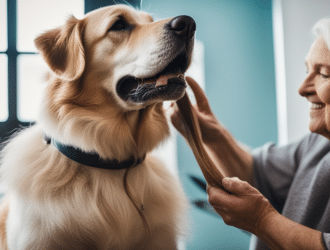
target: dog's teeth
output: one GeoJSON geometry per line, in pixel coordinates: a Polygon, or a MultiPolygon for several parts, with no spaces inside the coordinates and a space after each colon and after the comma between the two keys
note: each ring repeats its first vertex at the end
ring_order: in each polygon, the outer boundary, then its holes
{"type": "Polygon", "coordinates": [[[157,87],[157,90],[162,91],[164,91],[167,87],[168,86],[165,85],[157,87]]]}

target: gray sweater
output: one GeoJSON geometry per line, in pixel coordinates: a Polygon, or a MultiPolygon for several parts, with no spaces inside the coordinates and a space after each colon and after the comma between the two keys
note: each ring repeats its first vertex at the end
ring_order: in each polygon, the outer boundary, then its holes
{"type": "MultiPolygon", "coordinates": [[[[287,218],[311,228],[318,230],[322,232],[325,246],[330,250],[330,141],[321,135],[315,134],[309,134],[298,142],[282,147],[277,147],[273,144],[267,144],[260,148],[253,151],[254,161],[254,170],[256,182],[256,186],[264,196],[266,196],[274,207],[287,218]]],[[[270,249],[260,240],[254,236],[251,238],[250,250],[259,250],[270,249]]]]}

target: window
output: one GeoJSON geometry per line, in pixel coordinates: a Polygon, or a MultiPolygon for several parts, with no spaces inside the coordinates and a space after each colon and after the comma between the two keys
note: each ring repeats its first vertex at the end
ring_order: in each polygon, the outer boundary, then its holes
{"type": "MultiPolygon", "coordinates": [[[[92,0],[58,0],[54,1],[50,0],[1,0],[0,3],[0,142],[9,136],[14,129],[22,125],[27,126],[36,119],[40,98],[40,91],[44,85],[43,80],[47,69],[44,63],[38,54],[33,42],[34,38],[39,34],[46,30],[59,26],[71,15],[81,18],[84,14],[85,5],[89,8],[93,8],[92,0]]],[[[108,0],[103,3],[105,6],[113,3],[108,0]]]]}
{"type": "Polygon", "coordinates": [[[7,50],[7,38],[6,40],[7,34],[7,11],[6,11],[7,9],[6,4],[7,6],[7,2],[6,0],[2,0],[1,2],[0,0],[0,52],[3,52],[7,50]]]}
{"type": "Polygon", "coordinates": [[[36,54],[32,54],[28,55],[23,54],[18,56],[18,63],[17,94],[18,101],[17,112],[18,121],[27,122],[35,121],[37,117],[38,112],[38,108],[41,100],[41,91],[44,85],[45,74],[48,70],[46,63],[42,60],[41,56],[36,54]]]}
{"type": "Polygon", "coordinates": [[[48,69],[44,62],[40,57],[41,56],[33,53],[37,52],[33,42],[35,38],[41,33],[52,28],[62,25],[67,18],[72,14],[78,18],[82,18],[84,14],[84,0],[59,0],[55,1],[35,0],[17,0],[17,49],[19,54],[17,58],[17,67],[18,71],[17,80],[17,117],[20,122],[28,122],[35,121],[37,117],[39,103],[45,75],[48,69]],[[35,15],[31,15],[36,8],[38,11],[35,15]]]}
{"type": "Polygon", "coordinates": [[[76,18],[81,18],[84,14],[84,0],[58,0],[54,1],[50,0],[17,0],[17,50],[21,52],[37,52],[33,42],[36,36],[46,30],[57,27],[63,24],[65,19],[69,17],[72,13],[76,18]],[[33,14],[35,10],[39,10],[33,14]]]}
{"type": "Polygon", "coordinates": [[[3,122],[7,120],[8,118],[8,88],[7,71],[8,64],[7,55],[3,54],[0,54],[0,122],[3,122]]]}
{"type": "Polygon", "coordinates": [[[6,0],[2,1],[0,1],[0,122],[5,122],[8,118],[8,79],[7,81],[8,75],[7,77],[8,66],[7,55],[4,53],[7,49],[7,38],[6,40],[7,34],[7,10],[6,6],[7,4],[6,0]]]}
{"type": "Polygon", "coordinates": [[[117,3],[129,3],[135,6],[139,6],[140,0],[103,0],[101,1],[89,0],[1,0],[0,2],[0,142],[5,138],[9,136],[10,132],[21,125],[25,126],[35,121],[38,111],[38,104],[40,100],[40,92],[44,85],[43,83],[45,74],[47,68],[38,54],[33,42],[36,36],[46,30],[57,27],[63,24],[65,19],[72,15],[78,18],[83,16],[84,12],[88,12],[97,8],[117,3]]]}

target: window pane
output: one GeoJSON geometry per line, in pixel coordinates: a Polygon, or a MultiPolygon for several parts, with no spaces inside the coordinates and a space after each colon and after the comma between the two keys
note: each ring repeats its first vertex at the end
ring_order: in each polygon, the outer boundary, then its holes
{"type": "Polygon", "coordinates": [[[17,47],[18,51],[29,51],[33,52],[37,50],[36,49],[33,42],[36,36],[44,31],[57,27],[63,24],[68,17],[72,14],[77,18],[82,18],[84,13],[84,0],[17,0],[17,7],[18,11],[17,20],[17,47]]]}
{"type": "Polygon", "coordinates": [[[8,110],[8,64],[7,55],[3,54],[0,54],[0,122],[3,122],[7,120],[9,115],[8,110]]]}
{"type": "Polygon", "coordinates": [[[6,51],[7,49],[7,1],[5,0],[0,0],[0,51],[6,51]]]}
{"type": "Polygon", "coordinates": [[[46,64],[39,55],[20,55],[18,58],[18,84],[17,88],[18,100],[18,120],[25,122],[35,121],[37,117],[38,112],[38,108],[40,101],[42,88],[45,86],[45,76],[48,70],[46,64]]]}

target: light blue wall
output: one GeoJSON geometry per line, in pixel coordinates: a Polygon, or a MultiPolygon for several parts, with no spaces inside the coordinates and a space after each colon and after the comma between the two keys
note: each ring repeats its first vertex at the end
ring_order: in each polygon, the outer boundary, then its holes
{"type": "MultiPolygon", "coordinates": [[[[143,0],[142,10],[153,13],[159,18],[165,18],[180,15],[191,15],[197,23],[197,39],[203,42],[205,46],[205,70],[206,92],[214,112],[222,123],[230,130],[237,139],[252,147],[257,147],[268,141],[277,142],[277,128],[275,82],[273,46],[271,0],[143,0]]],[[[196,208],[192,208],[190,213],[192,222],[192,231],[187,243],[187,250],[248,249],[249,236],[237,229],[225,225],[221,219],[196,208]]],[[[188,175],[202,176],[193,156],[185,141],[179,138],[178,144],[179,169],[187,194],[191,200],[206,200],[206,194],[190,181],[188,175]]]]}

